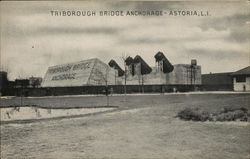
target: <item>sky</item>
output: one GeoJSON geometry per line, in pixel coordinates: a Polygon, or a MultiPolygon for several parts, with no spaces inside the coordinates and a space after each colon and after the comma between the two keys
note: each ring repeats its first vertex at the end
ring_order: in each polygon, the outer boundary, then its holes
{"type": "Polygon", "coordinates": [[[1,70],[8,72],[8,77],[11,81],[17,78],[27,78],[32,76],[39,77],[44,77],[48,67],[56,65],[79,61],[92,58],[98,58],[106,63],[112,59],[116,60],[123,67],[122,56],[129,56],[134,57],[139,54],[151,67],[155,65],[154,55],[159,51],[163,52],[172,64],[190,64],[191,59],[196,59],[198,65],[201,65],[202,73],[233,72],[250,65],[250,1],[232,2],[114,2],[92,2],[94,1],[84,2],[77,1],[69,2],[64,1],[58,2],[52,2],[48,1],[40,2],[31,1],[27,2],[3,1],[0,4],[0,9],[1,17],[0,21],[1,41],[1,70]],[[142,11],[156,11],[164,11],[164,16],[100,16],[98,11],[142,11]],[[78,11],[92,11],[96,12],[96,16],[52,16],[51,11],[78,11]],[[175,16],[169,15],[170,11],[187,11],[208,12],[209,16],[175,16]]]}

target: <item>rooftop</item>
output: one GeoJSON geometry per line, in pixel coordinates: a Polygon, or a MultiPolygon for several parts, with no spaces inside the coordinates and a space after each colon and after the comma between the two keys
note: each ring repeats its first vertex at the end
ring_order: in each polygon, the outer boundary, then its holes
{"type": "Polygon", "coordinates": [[[231,74],[232,76],[245,75],[250,75],[250,66],[249,66],[247,67],[246,67],[231,74]]]}

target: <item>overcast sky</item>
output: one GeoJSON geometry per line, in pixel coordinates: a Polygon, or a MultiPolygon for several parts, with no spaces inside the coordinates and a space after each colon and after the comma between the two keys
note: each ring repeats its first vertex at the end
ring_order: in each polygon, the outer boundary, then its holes
{"type": "Polygon", "coordinates": [[[91,2],[31,2],[13,2],[1,2],[1,21],[0,25],[1,29],[1,69],[7,71],[10,80],[17,78],[26,78],[32,76],[38,76],[43,77],[48,67],[50,66],[92,58],[98,58],[107,63],[112,59],[116,60],[122,66],[121,57],[123,53],[133,57],[139,55],[151,66],[155,66],[154,56],[158,51],[162,51],[172,64],[189,64],[191,59],[197,59],[198,65],[202,66],[202,73],[228,72],[235,71],[250,65],[250,6],[249,2],[231,2],[223,3],[215,2],[211,3],[199,2],[110,2],[103,3],[91,2]],[[210,16],[170,16],[166,14],[162,16],[153,16],[147,17],[141,16],[133,17],[135,16],[102,17],[98,15],[98,11],[104,10],[160,10],[168,13],[170,11],[209,11],[210,16]],[[66,10],[97,11],[96,16],[88,17],[81,16],[77,17],[67,16],[51,16],[51,10],[66,10]]]}

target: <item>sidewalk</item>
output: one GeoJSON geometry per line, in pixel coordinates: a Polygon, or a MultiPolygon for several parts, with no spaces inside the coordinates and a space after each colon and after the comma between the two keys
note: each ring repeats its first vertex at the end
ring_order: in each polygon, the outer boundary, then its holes
{"type": "MultiPolygon", "coordinates": [[[[126,94],[126,96],[151,96],[156,95],[154,96],[161,95],[179,95],[200,94],[250,94],[250,92],[226,91],[197,91],[195,92],[187,92],[165,93],[134,93],[126,94]]],[[[84,94],[82,95],[69,95],[55,96],[51,96],[33,97],[23,97],[26,98],[57,98],[74,97],[99,97],[106,96],[101,94],[93,95],[84,94]]],[[[9,96],[2,96],[4,97],[0,97],[0,99],[8,99],[15,98],[19,98],[21,97],[9,96]]],[[[125,94],[111,94],[108,96],[125,96],[125,94]]]]}

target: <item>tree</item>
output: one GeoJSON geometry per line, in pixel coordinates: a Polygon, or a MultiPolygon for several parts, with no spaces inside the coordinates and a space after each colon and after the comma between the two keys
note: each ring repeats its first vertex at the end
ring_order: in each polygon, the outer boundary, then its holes
{"type": "Polygon", "coordinates": [[[126,60],[129,56],[126,54],[122,54],[122,55],[121,59],[124,65],[124,93],[126,97],[127,87],[126,89],[127,77],[127,70],[128,72],[127,68],[125,60],[126,62],[126,60]]]}
{"type": "Polygon", "coordinates": [[[109,69],[110,68],[106,67],[105,74],[101,71],[96,70],[96,75],[100,78],[99,81],[100,79],[99,83],[103,83],[100,81],[104,81],[105,83],[105,94],[107,98],[106,102],[107,100],[107,106],[109,106],[109,95],[108,80],[109,69]]]}
{"type": "Polygon", "coordinates": [[[109,106],[109,94],[108,81],[108,76],[109,70],[110,69],[106,68],[106,74],[104,79],[105,81],[105,89],[106,87],[105,91],[106,89],[106,93],[107,101],[106,99],[107,103],[107,106],[109,106]]]}

